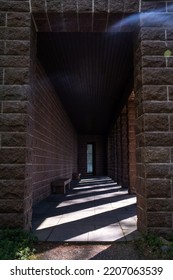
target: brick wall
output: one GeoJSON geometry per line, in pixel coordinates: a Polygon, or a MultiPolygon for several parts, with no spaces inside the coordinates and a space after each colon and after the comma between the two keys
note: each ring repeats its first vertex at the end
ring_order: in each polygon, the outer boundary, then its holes
{"type": "Polygon", "coordinates": [[[95,145],[95,175],[97,176],[101,176],[106,175],[107,171],[106,170],[106,162],[107,164],[106,157],[106,140],[104,136],[100,135],[79,135],[78,138],[78,173],[79,171],[82,175],[83,176],[87,176],[87,143],[94,143],[95,145]]]}
{"type": "Polygon", "coordinates": [[[136,113],[135,100],[135,96],[134,92],[132,92],[128,100],[128,146],[129,146],[128,150],[129,150],[128,154],[129,160],[129,192],[134,193],[136,193],[136,113]]]}
{"type": "Polygon", "coordinates": [[[77,171],[77,136],[73,126],[59,99],[40,64],[37,62],[35,78],[33,82],[32,102],[33,138],[33,151],[32,170],[33,204],[46,197],[50,194],[50,182],[58,177],[65,178],[72,177],[72,173],[77,171]]]}
{"type": "MultiPolygon", "coordinates": [[[[114,179],[117,183],[123,187],[128,188],[129,188],[129,145],[128,124],[128,113],[127,106],[125,106],[122,111],[120,115],[117,119],[109,135],[108,140],[108,175],[114,179]]],[[[135,149],[134,152],[135,154],[135,149]]]]}
{"type": "Polygon", "coordinates": [[[116,124],[111,131],[108,138],[107,155],[107,164],[108,176],[110,177],[117,182],[117,175],[115,170],[117,169],[117,165],[116,148],[116,137],[115,139],[116,133],[116,124]]]}

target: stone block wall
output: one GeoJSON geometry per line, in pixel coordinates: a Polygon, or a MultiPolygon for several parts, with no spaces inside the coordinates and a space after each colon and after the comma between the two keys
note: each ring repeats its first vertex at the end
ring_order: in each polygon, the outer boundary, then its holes
{"type": "Polygon", "coordinates": [[[172,54],[173,56],[173,13],[172,9],[173,5],[173,1],[163,1],[159,3],[152,1],[155,3],[143,3],[142,7],[143,15],[141,15],[141,25],[137,50],[136,63],[135,62],[137,73],[135,83],[137,98],[137,180],[138,206],[138,228],[141,230],[147,230],[161,232],[170,231],[173,227],[173,163],[172,159],[173,131],[173,127],[172,123],[173,119],[173,101],[172,97],[173,79],[172,54]],[[152,10],[156,12],[153,14],[147,12],[152,10]]]}
{"type": "Polygon", "coordinates": [[[28,97],[30,93],[30,47],[31,25],[31,19],[29,5],[29,1],[1,1],[0,6],[0,226],[20,226],[29,229],[31,225],[32,192],[31,177],[31,149],[29,141],[30,121],[28,116],[29,106],[29,102],[28,97]]]}
{"type": "Polygon", "coordinates": [[[32,176],[33,200],[34,204],[48,196],[50,193],[50,183],[57,178],[72,178],[72,173],[77,171],[77,135],[75,130],[58,97],[58,93],[56,93],[41,65],[37,61],[36,70],[32,86],[32,119],[33,123],[32,128],[33,154],[32,167],[33,171],[32,176]]]}
{"type": "MultiPolygon", "coordinates": [[[[102,32],[113,31],[114,25],[115,23],[124,18],[124,14],[127,14],[139,12],[139,0],[85,0],[61,0],[63,1],[55,0],[31,0],[31,7],[36,27],[39,33],[43,31],[46,32],[102,32]]],[[[130,25],[125,26],[126,32],[130,25]]]]}

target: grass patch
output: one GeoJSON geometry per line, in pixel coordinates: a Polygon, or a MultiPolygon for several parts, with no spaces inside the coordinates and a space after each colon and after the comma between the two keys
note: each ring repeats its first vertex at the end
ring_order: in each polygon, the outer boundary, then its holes
{"type": "Polygon", "coordinates": [[[0,260],[23,260],[30,259],[33,255],[35,250],[34,249],[34,244],[35,244],[37,240],[35,236],[31,233],[19,228],[13,229],[5,228],[7,229],[0,229],[0,260]]]}
{"type": "Polygon", "coordinates": [[[163,237],[156,234],[150,233],[144,234],[141,236],[143,237],[136,241],[136,243],[137,248],[140,252],[142,256],[143,255],[145,259],[167,259],[172,260],[173,258],[173,232],[169,234],[168,234],[163,237]]]}

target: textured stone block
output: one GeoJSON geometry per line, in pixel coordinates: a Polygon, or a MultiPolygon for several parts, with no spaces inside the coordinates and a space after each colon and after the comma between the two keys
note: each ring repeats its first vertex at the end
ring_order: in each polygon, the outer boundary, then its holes
{"type": "Polygon", "coordinates": [[[166,86],[162,86],[156,85],[157,86],[150,85],[148,86],[143,86],[142,89],[142,100],[146,100],[150,101],[154,100],[158,101],[162,101],[167,100],[167,88],[166,86]]]}
{"type": "Polygon", "coordinates": [[[26,189],[25,185],[25,181],[23,180],[1,180],[0,183],[0,199],[23,199],[26,191],[24,190],[26,189]]]}
{"type": "Polygon", "coordinates": [[[170,146],[171,148],[173,141],[173,133],[169,132],[165,133],[158,132],[156,133],[149,133],[145,134],[143,141],[142,140],[140,141],[142,147],[142,143],[148,146],[170,146]]]}
{"type": "Polygon", "coordinates": [[[62,4],[63,8],[63,12],[65,13],[66,12],[77,12],[77,0],[63,0],[62,4]]]}
{"type": "Polygon", "coordinates": [[[23,114],[1,114],[0,117],[0,131],[3,132],[25,132],[27,128],[27,116],[23,114]]]}
{"type": "Polygon", "coordinates": [[[95,0],[94,3],[94,12],[98,13],[99,12],[108,12],[108,1],[106,0],[95,0]]]}
{"type": "Polygon", "coordinates": [[[143,112],[146,113],[172,113],[173,111],[173,102],[171,101],[152,101],[154,102],[150,101],[148,101],[143,103],[143,112]]]}
{"type": "Polygon", "coordinates": [[[30,27],[31,23],[31,17],[29,13],[8,13],[7,16],[7,26],[10,27],[30,27]]]}
{"type": "Polygon", "coordinates": [[[171,157],[170,149],[168,148],[164,148],[158,147],[160,148],[153,147],[155,148],[147,147],[142,150],[142,156],[141,161],[147,163],[169,163],[170,161],[170,155],[171,157]]]}
{"type": "Polygon", "coordinates": [[[27,111],[28,105],[27,107],[28,103],[25,101],[17,101],[19,102],[10,101],[6,102],[8,101],[4,102],[3,103],[3,113],[27,113],[28,109],[27,111]]]}
{"type": "Polygon", "coordinates": [[[159,56],[159,55],[163,57],[165,52],[168,48],[169,47],[165,46],[165,42],[146,41],[143,41],[141,44],[141,49],[142,55],[148,55],[155,56],[153,55],[159,56]]]}
{"type": "Polygon", "coordinates": [[[2,133],[1,138],[1,143],[2,147],[25,147],[26,145],[26,134],[24,133],[17,133],[13,132],[15,133],[2,133]]]}
{"type": "Polygon", "coordinates": [[[0,199],[0,213],[22,213],[24,210],[24,201],[22,200],[18,200],[14,199],[16,200],[8,199],[0,199]]]}
{"type": "Polygon", "coordinates": [[[0,56],[0,65],[3,67],[29,67],[30,63],[30,57],[28,56],[14,56],[10,55],[12,56],[2,55],[4,56],[0,56]]]}
{"type": "Polygon", "coordinates": [[[21,164],[25,163],[26,154],[26,150],[21,148],[1,148],[0,159],[1,164],[21,164]]]}
{"type": "Polygon", "coordinates": [[[24,1],[19,1],[21,0],[17,1],[13,0],[8,1],[2,0],[1,3],[0,7],[0,11],[4,11],[11,12],[9,11],[16,12],[28,12],[30,11],[29,2],[28,0],[24,1]]]}
{"type": "Polygon", "coordinates": [[[23,228],[25,224],[24,221],[25,221],[24,216],[24,214],[16,213],[0,213],[0,227],[8,227],[12,228],[21,227],[23,228]]]}
{"type": "Polygon", "coordinates": [[[146,189],[146,196],[152,198],[152,197],[157,198],[171,198],[172,188],[172,181],[168,179],[163,179],[159,178],[161,179],[148,179],[145,181],[146,189]]]}
{"type": "Polygon", "coordinates": [[[164,1],[160,2],[160,1],[158,2],[153,0],[151,1],[142,1],[141,4],[141,11],[143,12],[147,11],[148,12],[166,12],[166,3],[164,1]]]}
{"type": "Polygon", "coordinates": [[[5,52],[6,55],[26,55],[26,56],[30,55],[30,42],[28,41],[6,41],[5,52]]]}
{"type": "Polygon", "coordinates": [[[158,212],[160,211],[160,209],[164,212],[172,212],[173,210],[173,199],[165,199],[161,198],[159,199],[155,198],[151,199],[153,198],[149,199],[148,198],[147,205],[147,211],[158,212]]]}
{"type": "Polygon", "coordinates": [[[149,27],[151,28],[141,28],[140,35],[141,39],[144,40],[159,40],[164,41],[165,39],[165,28],[153,28],[149,27]]]}
{"type": "Polygon", "coordinates": [[[142,66],[145,67],[166,67],[166,61],[164,57],[157,57],[149,56],[145,56],[143,57],[142,58],[142,66]]]}
{"type": "Polygon", "coordinates": [[[6,180],[10,179],[17,180],[25,179],[25,165],[19,165],[19,164],[17,165],[13,164],[9,165],[5,164],[6,165],[0,165],[0,180],[6,180]],[[10,177],[9,175],[10,173],[10,177]]]}
{"type": "Polygon", "coordinates": [[[6,14],[4,13],[0,13],[0,27],[3,26],[5,26],[6,22],[5,23],[6,18],[6,14]]]}
{"type": "Polygon", "coordinates": [[[91,0],[78,0],[78,11],[82,13],[86,13],[90,12],[91,14],[92,10],[92,5],[93,1],[91,0]]]}
{"type": "Polygon", "coordinates": [[[54,12],[61,13],[62,11],[62,1],[60,0],[47,0],[47,11],[50,12],[54,12]]]}
{"type": "Polygon", "coordinates": [[[4,83],[7,85],[25,85],[29,84],[29,77],[30,73],[29,72],[29,68],[6,68],[5,71],[4,83]]]}
{"type": "Polygon", "coordinates": [[[164,212],[166,213],[161,213],[155,212],[157,213],[152,212],[154,213],[147,213],[147,226],[150,227],[172,227],[172,214],[170,213],[164,212]]]}
{"type": "Polygon", "coordinates": [[[148,178],[171,178],[171,169],[170,171],[171,167],[170,164],[146,164],[145,169],[146,175],[145,173],[147,179],[148,178]]]}
{"type": "Polygon", "coordinates": [[[156,114],[148,114],[150,115],[145,115],[144,120],[144,131],[168,131],[169,129],[169,127],[168,116],[156,114]]]}
{"type": "Polygon", "coordinates": [[[4,27],[0,28],[0,36],[1,40],[25,40],[29,41],[30,39],[30,28],[26,27],[13,27],[3,28],[4,27]]]}
{"type": "Polygon", "coordinates": [[[173,68],[144,68],[143,71],[143,84],[148,85],[171,85],[172,83],[173,72],[173,68]]]}
{"type": "Polygon", "coordinates": [[[112,0],[110,0],[109,3],[109,8],[110,12],[114,13],[123,12],[124,12],[124,4],[122,0],[116,0],[118,1],[112,0]]]}
{"type": "Polygon", "coordinates": [[[141,18],[141,26],[146,27],[172,27],[173,18],[173,14],[157,13],[156,14],[152,13],[146,13],[148,14],[144,14],[141,18]]]}
{"type": "Polygon", "coordinates": [[[129,0],[131,1],[127,0],[124,0],[124,13],[134,13],[139,11],[139,2],[135,0],[129,0]]]}
{"type": "Polygon", "coordinates": [[[9,101],[16,100],[20,100],[22,101],[27,100],[30,92],[30,87],[26,85],[20,86],[22,85],[10,85],[12,86],[4,85],[6,86],[2,85],[4,86],[0,86],[0,100],[11,100],[9,101]]]}
{"type": "Polygon", "coordinates": [[[31,3],[32,8],[32,12],[41,13],[41,12],[45,12],[46,11],[45,0],[32,0],[31,3]]]}

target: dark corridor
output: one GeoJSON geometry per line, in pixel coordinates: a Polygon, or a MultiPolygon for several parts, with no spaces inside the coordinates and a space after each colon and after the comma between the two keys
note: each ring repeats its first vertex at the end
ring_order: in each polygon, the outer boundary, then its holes
{"type": "Polygon", "coordinates": [[[128,97],[132,90],[133,86],[133,42],[132,33],[128,32],[120,33],[67,33],[38,33],[37,55],[49,78],[71,119],[78,133],[83,134],[107,134],[110,130],[126,102],[128,97]]]}

